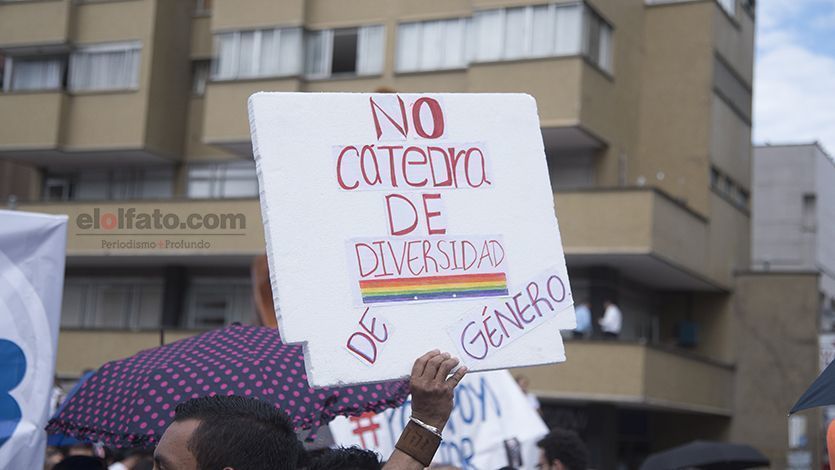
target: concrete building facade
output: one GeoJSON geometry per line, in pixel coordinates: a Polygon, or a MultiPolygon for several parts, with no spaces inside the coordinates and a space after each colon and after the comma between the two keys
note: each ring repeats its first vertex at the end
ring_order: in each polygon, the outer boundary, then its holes
{"type": "Polygon", "coordinates": [[[0,171],[18,184],[2,194],[15,196],[18,209],[70,215],[68,258],[58,371],[69,378],[109,360],[208,328],[253,317],[249,264],[264,248],[245,99],[255,91],[374,91],[382,88],[405,92],[528,92],[536,98],[575,299],[589,299],[595,319],[602,315],[604,299],[614,299],[625,313],[621,341],[569,341],[567,365],[521,369],[542,401],[549,424],[575,428],[590,443],[595,468],[636,467],[648,453],[697,438],[746,442],[748,429],[737,425],[735,390],[740,379],[735,331],[736,271],[750,266],[751,114],[754,26],[752,0],[428,0],[424,1],[250,0],[130,0],[96,1],[47,0],[0,2],[0,50],[3,66],[0,100],[0,158],[10,161],[0,171]],[[159,218],[158,230],[148,230],[122,223],[140,214],[159,218]],[[180,231],[181,220],[198,224],[180,231]]]}
{"type": "Polygon", "coordinates": [[[752,170],[754,177],[754,197],[752,203],[752,268],[759,271],[810,271],[821,273],[819,290],[824,311],[825,330],[834,330],[835,300],[835,246],[832,242],[835,238],[835,162],[818,143],[793,145],[767,145],[755,147],[752,170]]]}
{"type": "MultiPolygon", "coordinates": [[[[752,167],[753,179],[752,222],[752,273],[745,276],[745,288],[758,291],[761,302],[749,319],[747,327],[758,331],[759,354],[749,356],[748,366],[760,372],[752,377],[761,377],[760,386],[769,381],[775,393],[761,394],[748,404],[766,399],[789,406],[831,359],[835,327],[835,249],[831,242],[835,233],[835,163],[818,143],[805,144],[765,145],[755,147],[752,167]],[[804,284],[805,293],[801,294],[792,288],[804,284]]],[[[786,434],[788,447],[771,449],[774,453],[785,450],[788,462],[803,463],[810,459],[827,459],[823,438],[826,424],[835,416],[835,409],[810,410],[789,421],[785,430],[774,430],[786,434]]]]}

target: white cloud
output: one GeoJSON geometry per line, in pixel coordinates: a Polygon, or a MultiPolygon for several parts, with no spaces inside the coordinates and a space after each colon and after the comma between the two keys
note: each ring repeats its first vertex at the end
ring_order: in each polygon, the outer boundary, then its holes
{"type": "MultiPolygon", "coordinates": [[[[835,58],[806,48],[802,44],[792,20],[800,20],[804,15],[804,8],[814,4],[832,6],[835,0],[765,0],[759,3],[758,19],[759,23],[757,42],[758,54],[755,69],[754,98],[754,140],[758,143],[821,141],[831,154],[835,150],[835,58]]],[[[827,37],[820,40],[831,40],[827,37]]]]}

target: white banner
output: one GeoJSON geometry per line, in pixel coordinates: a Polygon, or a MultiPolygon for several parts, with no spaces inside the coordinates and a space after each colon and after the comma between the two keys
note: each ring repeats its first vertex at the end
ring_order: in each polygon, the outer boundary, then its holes
{"type": "MultiPolygon", "coordinates": [[[[432,463],[453,465],[465,469],[483,469],[492,470],[509,465],[522,469],[534,469],[538,461],[539,451],[535,443],[548,432],[547,428],[509,372],[503,370],[468,374],[456,389],[454,410],[448,423],[443,432],[443,441],[432,463]]],[[[408,421],[411,411],[409,400],[403,406],[377,414],[367,413],[359,417],[340,417],[331,422],[330,429],[336,444],[340,446],[355,446],[376,451],[387,460],[393,451],[396,441],[408,421]]]]}
{"type": "Polygon", "coordinates": [[[45,425],[49,417],[50,399],[52,390],[64,275],[67,217],[35,214],[12,211],[0,211],[0,469],[31,469],[42,468],[46,441],[45,425]]]}

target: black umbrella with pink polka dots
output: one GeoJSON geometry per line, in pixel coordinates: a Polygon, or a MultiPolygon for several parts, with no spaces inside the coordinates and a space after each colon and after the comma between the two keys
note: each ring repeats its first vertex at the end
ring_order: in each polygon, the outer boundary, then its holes
{"type": "Polygon", "coordinates": [[[49,433],[61,433],[87,441],[100,442],[109,447],[149,447],[155,444],[173,418],[176,405],[182,401],[208,395],[241,395],[269,401],[289,415],[297,429],[316,429],[339,415],[355,416],[370,411],[376,412],[401,405],[409,393],[407,381],[400,381],[333,388],[311,389],[307,382],[301,346],[282,344],[277,330],[264,327],[233,325],[156,348],[140,352],[131,357],[106,364],[84,383],[47,427],[49,433]]]}

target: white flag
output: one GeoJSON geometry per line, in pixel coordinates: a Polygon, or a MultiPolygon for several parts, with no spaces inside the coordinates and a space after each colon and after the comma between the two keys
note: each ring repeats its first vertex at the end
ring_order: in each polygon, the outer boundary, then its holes
{"type": "MultiPolygon", "coordinates": [[[[509,465],[517,468],[532,469],[537,465],[539,452],[535,443],[549,431],[538,413],[534,409],[509,372],[503,370],[468,374],[456,388],[454,409],[443,433],[443,440],[432,464],[449,464],[466,470],[485,469],[491,470],[509,465]]],[[[367,413],[359,417],[338,417],[329,424],[336,446],[355,446],[376,451],[386,460],[390,457],[398,438],[408,421],[411,412],[409,400],[403,406],[377,414],[367,413]]]]}
{"type": "Polygon", "coordinates": [[[64,275],[67,217],[1,210],[0,215],[0,469],[34,469],[43,467],[46,438],[44,427],[48,419],[54,372],[64,275]]]}

